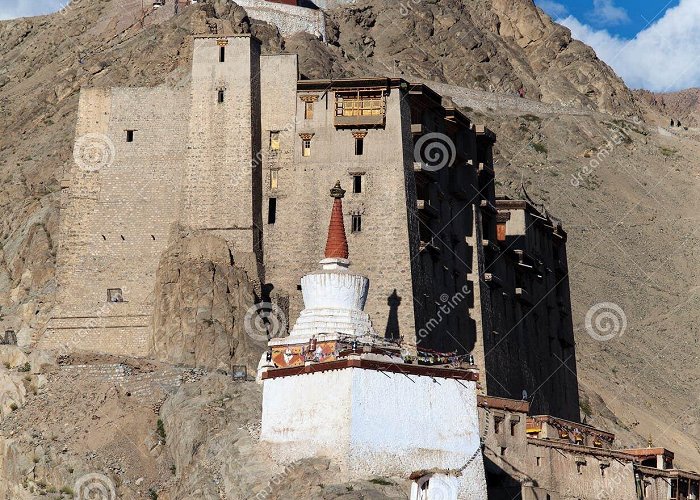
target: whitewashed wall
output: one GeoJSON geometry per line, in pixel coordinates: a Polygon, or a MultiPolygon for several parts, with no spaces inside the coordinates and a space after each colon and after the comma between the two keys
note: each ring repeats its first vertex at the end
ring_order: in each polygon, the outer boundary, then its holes
{"type": "Polygon", "coordinates": [[[486,483],[480,446],[475,383],[448,379],[401,375],[354,368],[293,376],[268,380],[264,384],[262,432],[261,439],[274,445],[273,455],[283,463],[313,456],[327,456],[344,470],[357,477],[407,477],[413,472],[426,469],[460,469],[475,455],[470,464],[456,480],[459,485],[458,499],[486,499],[486,483]]]}

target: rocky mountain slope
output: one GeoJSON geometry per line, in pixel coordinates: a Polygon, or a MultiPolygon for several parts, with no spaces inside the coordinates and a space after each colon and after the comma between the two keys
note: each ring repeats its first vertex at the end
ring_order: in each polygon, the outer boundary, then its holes
{"type": "MultiPolygon", "coordinates": [[[[329,45],[301,33],[283,41],[274,27],[248,19],[243,9],[222,0],[203,3],[182,10],[176,17],[166,8],[143,17],[137,0],[77,0],[61,13],[44,17],[0,22],[0,208],[0,302],[3,326],[16,329],[26,341],[39,331],[50,310],[55,287],[54,273],[60,182],[69,160],[80,86],[120,86],[186,85],[191,47],[189,35],[210,30],[251,31],[264,41],[264,50],[298,52],[303,75],[310,77],[380,74],[429,81],[475,119],[498,132],[496,160],[500,192],[518,194],[521,184],[562,221],[569,232],[569,254],[580,382],[584,395],[582,410],[587,420],[617,433],[622,444],[640,446],[653,434],[654,443],[675,449],[678,465],[700,469],[700,394],[698,308],[700,257],[697,231],[700,208],[699,132],[659,127],[668,121],[653,102],[636,97],[594,53],[537,9],[531,0],[448,0],[398,3],[387,0],[364,0],[329,11],[329,45]],[[584,315],[592,305],[607,302],[619,303],[627,317],[627,331],[606,342],[594,341],[584,329],[584,315]],[[526,100],[514,95],[523,86],[526,100]]],[[[215,488],[208,482],[204,487],[197,467],[218,467],[225,459],[211,436],[198,438],[196,448],[211,451],[188,458],[180,451],[195,442],[177,430],[162,464],[148,464],[151,484],[176,461],[176,471],[191,470],[161,488],[183,495],[215,488]]],[[[3,372],[3,386],[23,405],[14,416],[41,414],[69,403],[60,393],[63,384],[82,384],[80,379],[65,380],[52,372],[31,374],[29,382],[17,373],[14,359],[9,373],[3,372]]],[[[49,432],[31,435],[30,428],[14,437],[19,455],[53,442],[49,432]]],[[[211,388],[179,393],[180,405],[190,404],[212,411],[211,388]]],[[[163,346],[172,341],[172,328],[167,319],[175,305],[160,297],[163,346]]],[[[243,392],[230,397],[242,405],[244,426],[260,396],[243,392]]],[[[373,483],[353,486],[368,498],[390,498],[393,493],[373,483]]],[[[162,276],[190,263],[172,255],[163,257],[162,276]]],[[[363,498],[340,486],[323,491],[326,497],[363,498]]],[[[325,475],[323,464],[311,464],[284,478],[307,474],[325,475]]],[[[171,409],[165,413],[166,428],[181,428],[186,424],[171,409]]],[[[185,297],[192,291],[176,282],[160,291],[185,297]]],[[[211,301],[212,309],[235,316],[236,304],[211,301]]],[[[130,418],[127,407],[123,413],[102,417],[126,425],[130,418]]],[[[251,443],[234,437],[235,453],[246,453],[251,443]]],[[[7,439],[16,420],[2,425],[0,432],[7,439]]],[[[95,393],[97,402],[122,397],[95,393]]],[[[152,416],[135,430],[155,427],[152,416]]],[[[82,458],[64,470],[78,469],[82,458]]],[[[329,484],[327,475],[316,484],[329,484]]]]}
{"type": "Polygon", "coordinates": [[[468,87],[514,95],[522,87],[528,97],[550,103],[558,103],[618,114],[635,114],[636,108],[631,93],[609,67],[599,60],[591,48],[571,38],[569,30],[554,23],[528,0],[503,0],[481,1],[442,0],[438,2],[397,2],[361,0],[350,6],[334,10],[331,15],[335,28],[331,42],[337,44],[345,60],[365,62],[384,74],[401,74],[468,87]]]}
{"type": "Polygon", "coordinates": [[[687,126],[691,126],[696,127],[700,121],[700,89],[694,88],[675,92],[663,93],[658,93],[642,90],[634,90],[635,97],[644,102],[666,119],[665,123],[670,124],[670,120],[674,120],[674,122],[680,122],[680,127],[687,126]]]}

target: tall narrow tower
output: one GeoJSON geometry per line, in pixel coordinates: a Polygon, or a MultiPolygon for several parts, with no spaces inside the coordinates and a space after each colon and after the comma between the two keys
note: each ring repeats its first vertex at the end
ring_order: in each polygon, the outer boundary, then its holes
{"type": "Polygon", "coordinates": [[[260,42],[249,35],[229,36],[201,36],[194,39],[191,91],[191,102],[187,165],[184,179],[181,222],[191,230],[214,232],[233,244],[236,262],[247,270],[252,280],[260,275],[262,229],[261,228],[260,81],[260,42]]]}

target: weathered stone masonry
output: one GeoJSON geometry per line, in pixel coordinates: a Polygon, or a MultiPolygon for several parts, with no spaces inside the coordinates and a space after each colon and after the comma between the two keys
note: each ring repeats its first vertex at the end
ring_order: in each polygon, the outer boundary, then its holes
{"type": "MultiPolygon", "coordinates": [[[[339,180],[346,191],[344,217],[355,268],[372,282],[366,308],[378,333],[394,339],[403,338],[407,349],[473,352],[484,373],[485,389],[505,397],[520,397],[520,390],[539,391],[554,398],[545,411],[577,420],[578,404],[575,389],[560,391],[559,386],[576,382],[542,370],[541,352],[549,331],[557,334],[570,355],[569,326],[556,314],[519,328],[505,345],[494,338],[508,333],[526,313],[517,287],[543,296],[555,281],[554,275],[519,286],[522,273],[516,253],[504,251],[510,242],[497,237],[498,214],[512,209],[496,205],[492,151],[495,134],[471,121],[427,86],[389,78],[329,80],[298,80],[296,55],[260,55],[260,43],[248,35],[195,37],[191,84],[182,89],[87,89],[82,92],[75,146],[77,157],[86,136],[101,140],[108,157],[96,170],[74,163],[63,182],[58,264],[59,304],[40,342],[45,347],[147,356],[156,268],[174,230],[220,236],[233,248],[232,257],[256,282],[259,294],[278,303],[289,319],[302,309],[300,278],[316,266],[324,247],[328,188],[339,180]],[[436,134],[454,145],[444,165],[432,167],[419,147],[436,134]],[[121,289],[123,301],[109,302],[107,289],[121,289]],[[529,366],[513,365],[514,358],[529,366]]],[[[562,283],[546,304],[568,309],[568,283],[562,283]]],[[[566,254],[554,260],[543,246],[532,252],[526,244],[521,255],[546,254],[545,268],[553,270],[566,254]]],[[[567,363],[575,372],[575,359],[567,363]]]]}

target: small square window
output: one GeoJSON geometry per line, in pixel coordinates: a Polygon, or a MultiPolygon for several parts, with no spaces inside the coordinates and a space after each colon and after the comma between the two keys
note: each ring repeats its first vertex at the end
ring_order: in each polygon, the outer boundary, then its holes
{"type": "Polygon", "coordinates": [[[354,233],[361,232],[362,230],[362,216],[359,214],[353,214],[352,217],[352,232],[354,233]]]}
{"type": "Polygon", "coordinates": [[[134,130],[126,130],[126,142],[134,142],[134,130]]]}
{"type": "Polygon", "coordinates": [[[305,102],[304,114],[304,118],[305,120],[309,120],[313,119],[314,108],[314,104],[312,101],[309,101],[305,102]]]}
{"type": "Polygon", "coordinates": [[[112,289],[108,289],[107,291],[108,297],[108,302],[113,303],[119,303],[124,302],[123,293],[122,294],[122,289],[116,288],[112,289]]]}
{"type": "Polygon", "coordinates": [[[280,148],[280,142],[279,131],[270,131],[270,150],[274,151],[278,151],[280,148]]]}
{"type": "Polygon", "coordinates": [[[358,194],[363,192],[363,175],[357,174],[359,175],[353,175],[353,193],[354,193],[358,194]]]}
{"type": "Polygon", "coordinates": [[[505,456],[507,447],[500,447],[500,454],[501,456],[505,456]]]}
{"type": "Polygon", "coordinates": [[[270,190],[274,190],[278,188],[278,170],[271,170],[270,173],[270,190]]]}
{"type": "Polygon", "coordinates": [[[302,155],[303,157],[307,157],[311,156],[311,140],[306,139],[302,141],[302,155]]]}
{"type": "Polygon", "coordinates": [[[355,155],[363,155],[364,151],[364,139],[362,138],[356,138],[355,141],[355,155]]]}
{"type": "Polygon", "coordinates": [[[220,47],[219,50],[219,62],[221,63],[225,62],[225,47],[220,47]]]}
{"type": "Polygon", "coordinates": [[[218,90],[217,97],[217,99],[218,103],[223,103],[224,101],[224,90],[218,90]]]}

